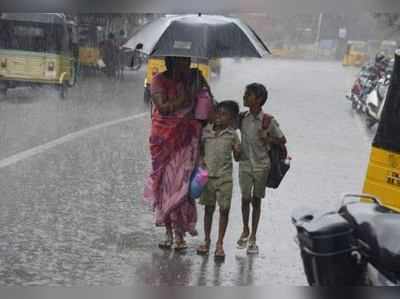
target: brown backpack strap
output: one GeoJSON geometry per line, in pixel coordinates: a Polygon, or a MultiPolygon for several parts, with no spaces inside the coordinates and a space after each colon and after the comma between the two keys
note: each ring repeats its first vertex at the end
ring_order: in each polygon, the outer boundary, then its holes
{"type": "Polygon", "coordinates": [[[270,127],[273,117],[273,116],[267,113],[264,113],[263,111],[262,127],[265,131],[266,130],[270,127]]]}
{"type": "MultiPolygon", "coordinates": [[[[273,118],[275,118],[271,115],[266,113],[263,114],[262,128],[266,130],[268,129],[271,124],[273,118]]],[[[279,154],[279,158],[282,159],[282,160],[287,158],[288,157],[288,153],[287,148],[285,144],[279,144],[281,145],[277,145],[280,149],[279,154]]]]}

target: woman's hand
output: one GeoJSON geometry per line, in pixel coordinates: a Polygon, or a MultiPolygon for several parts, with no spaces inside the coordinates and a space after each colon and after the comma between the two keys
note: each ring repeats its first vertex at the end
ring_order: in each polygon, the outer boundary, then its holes
{"type": "Polygon", "coordinates": [[[207,169],[207,165],[203,157],[201,157],[199,162],[199,166],[205,169],[207,169]]]}
{"type": "Polygon", "coordinates": [[[166,102],[168,103],[164,103],[158,106],[158,109],[161,114],[169,114],[175,112],[176,108],[175,104],[174,103],[170,103],[166,102]]]}
{"type": "Polygon", "coordinates": [[[186,102],[189,97],[189,95],[187,87],[183,83],[179,83],[177,87],[177,93],[176,97],[173,102],[175,104],[175,108],[181,108],[185,106],[186,102]]]}

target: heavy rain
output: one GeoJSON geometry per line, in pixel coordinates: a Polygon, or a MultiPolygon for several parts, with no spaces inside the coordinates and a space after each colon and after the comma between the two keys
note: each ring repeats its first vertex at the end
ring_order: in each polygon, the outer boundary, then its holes
{"type": "MultiPolygon", "coordinates": [[[[355,80],[360,77],[361,68],[375,63],[377,55],[383,55],[389,69],[393,69],[394,53],[400,41],[400,17],[394,14],[366,13],[352,16],[330,13],[300,14],[293,16],[275,16],[259,13],[224,14],[251,26],[272,53],[259,57],[201,57],[191,62],[203,72],[216,102],[231,100],[238,103],[241,111],[245,111],[243,99],[247,84],[257,82],[266,86],[269,97],[263,109],[275,117],[286,137],[291,166],[278,189],[267,188],[265,198],[261,202],[261,216],[257,236],[258,254],[248,254],[246,249],[238,249],[236,244],[242,232],[241,188],[239,182],[239,163],[233,162],[233,188],[229,221],[224,241],[225,259],[221,261],[213,259],[218,233],[219,210],[214,214],[210,253],[207,257],[196,253],[204,238],[203,219],[205,210],[196,198],[198,236],[186,235],[187,249],[183,251],[159,249],[158,243],[165,239],[165,228],[156,226],[152,206],[144,200],[144,191],[152,166],[149,141],[154,111],[151,94],[151,80],[164,69],[163,60],[125,45],[146,25],[165,17],[161,14],[16,14],[0,13],[0,203],[0,286],[129,286],[133,285],[210,286],[308,285],[291,217],[294,210],[304,206],[319,208],[336,209],[343,193],[362,193],[372,142],[380,120],[379,114],[369,115],[367,103],[353,99],[355,80]]],[[[383,81],[370,88],[378,92],[388,86],[383,81]]]]}

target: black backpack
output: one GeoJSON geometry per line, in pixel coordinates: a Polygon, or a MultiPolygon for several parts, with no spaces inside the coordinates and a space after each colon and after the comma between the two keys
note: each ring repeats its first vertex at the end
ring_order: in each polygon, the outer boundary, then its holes
{"type": "MultiPolygon", "coordinates": [[[[284,177],[290,168],[290,160],[288,156],[288,152],[286,146],[283,144],[279,145],[275,144],[271,144],[269,154],[271,162],[271,168],[266,183],[266,188],[270,188],[274,189],[278,188],[284,177]]],[[[268,129],[274,116],[263,112],[262,128],[266,130],[268,129]]],[[[239,119],[239,129],[241,126],[241,122],[246,113],[241,113],[239,119]]]]}
{"type": "MultiPolygon", "coordinates": [[[[271,167],[268,178],[267,177],[266,187],[274,189],[278,188],[280,184],[287,172],[290,168],[290,161],[288,157],[288,153],[286,145],[282,144],[276,145],[278,144],[271,144],[269,154],[271,162],[271,167]]],[[[264,113],[263,116],[263,125],[262,125],[265,130],[268,129],[274,116],[264,113]]]]}

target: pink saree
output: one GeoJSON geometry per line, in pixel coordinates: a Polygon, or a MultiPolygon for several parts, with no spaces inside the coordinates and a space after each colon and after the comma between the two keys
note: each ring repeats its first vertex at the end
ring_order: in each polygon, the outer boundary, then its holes
{"type": "MultiPolygon", "coordinates": [[[[191,107],[167,116],[162,115],[155,110],[152,117],[152,125],[150,139],[150,151],[152,162],[152,169],[146,185],[144,194],[145,200],[151,203],[155,212],[155,221],[157,226],[171,225],[176,233],[183,235],[187,232],[193,235],[197,234],[195,228],[197,220],[197,214],[195,202],[189,196],[189,189],[190,177],[197,162],[199,151],[199,143],[201,128],[200,123],[192,117],[191,107]]],[[[160,74],[153,79],[152,86],[152,93],[157,92],[164,92],[170,95],[176,94],[176,84],[165,78],[160,74]]]]}

